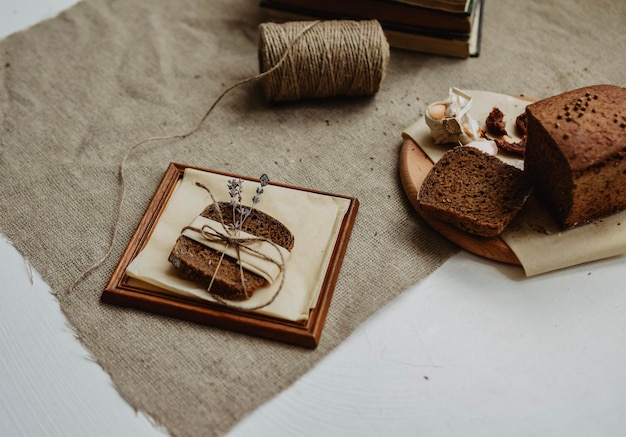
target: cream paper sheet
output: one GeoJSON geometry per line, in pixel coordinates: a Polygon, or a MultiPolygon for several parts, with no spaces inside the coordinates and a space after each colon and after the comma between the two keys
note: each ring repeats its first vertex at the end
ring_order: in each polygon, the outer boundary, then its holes
{"type": "MultiPolygon", "coordinates": [[[[545,210],[538,205],[532,197],[518,217],[505,229],[501,236],[518,258],[527,276],[532,276],[575,265],[619,255],[626,254],[626,211],[565,231],[561,231],[545,210]]],[[[513,140],[520,139],[515,134],[515,118],[523,112],[528,100],[492,92],[471,90],[466,92],[472,96],[472,105],[469,113],[485,130],[485,119],[495,105],[505,114],[507,129],[513,140]]],[[[436,145],[423,116],[417,122],[407,128],[402,134],[403,138],[410,138],[415,141],[433,162],[437,162],[447,149],[446,145],[436,145]]],[[[523,159],[499,153],[498,158],[523,170],[523,159]]]]}
{"type": "MultiPolygon", "coordinates": [[[[269,185],[265,190],[257,207],[280,221],[291,230],[295,238],[295,244],[285,265],[283,286],[274,302],[258,311],[260,313],[293,321],[305,320],[317,301],[323,280],[342,221],[350,203],[348,199],[269,185]]],[[[127,275],[158,287],[169,293],[210,301],[215,301],[206,290],[192,282],[179,277],[175,268],[168,262],[168,256],[183,227],[189,225],[211,201],[209,193],[194,184],[201,182],[211,189],[217,201],[228,201],[227,176],[187,168],[181,181],[173,193],[156,225],[153,233],[145,247],[131,263],[127,269],[127,275]]],[[[244,308],[256,307],[270,300],[280,285],[280,280],[270,286],[259,289],[247,302],[235,304],[244,308]]],[[[257,187],[253,182],[244,181],[243,204],[250,206],[252,194],[257,187]]]]}

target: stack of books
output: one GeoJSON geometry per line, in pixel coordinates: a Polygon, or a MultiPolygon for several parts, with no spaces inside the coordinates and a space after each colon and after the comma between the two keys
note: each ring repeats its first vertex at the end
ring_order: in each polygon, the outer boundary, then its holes
{"type": "Polygon", "coordinates": [[[478,56],[480,47],[480,37],[484,0],[261,0],[261,7],[268,12],[269,19],[276,21],[283,21],[319,19],[327,20],[334,19],[347,19],[352,20],[375,19],[380,22],[391,47],[462,58],[478,56]]]}

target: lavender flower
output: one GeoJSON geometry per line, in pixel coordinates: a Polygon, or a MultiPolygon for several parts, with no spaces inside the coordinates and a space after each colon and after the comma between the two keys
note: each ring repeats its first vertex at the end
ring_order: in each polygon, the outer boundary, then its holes
{"type": "Polygon", "coordinates": [[[243,183],[242,178],[236,179],[229,179],[227,183],[227,187],[228,187],[231,205],[236,206],[240,204],[242,199],[243,183]]]}
{"type": "Polygon", "coordinates": [[[256,193],[252,198],[253,204],[258,204],[260,201],[260,195],[264,193],[264,189],[263,187],[267,186],[269,182],[269,178],[267,174],[263,174],[260,178],[260,186],[256,188],[256,193]]]}
{"type": "MultiPolygon", "coordinates": [[[[236,179],[229,179],[227,183],[230,199],[230,203],[232,207],[232,229],[236,232],[240,231],[245,221],[251,213],[251,208],[242,206],[243,181],[240,177],[236,179]]],[[[264,192],[264,187],[268,185],[269,181],[267,174],[263,174],[260,178],[260,186],[256,188],[255,194],[252,198],[252,203],[255,205],[260,202],[260,197],[264,192]]]]}

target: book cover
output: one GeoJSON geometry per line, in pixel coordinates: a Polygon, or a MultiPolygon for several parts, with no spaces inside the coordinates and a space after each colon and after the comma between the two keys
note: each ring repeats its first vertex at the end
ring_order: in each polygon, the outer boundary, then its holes
{"type": "MultiPolygon", "coordinates": [[[[395,22],[381,20],[377,17],[371,17],[367,19],[379,19],[390,46],[394,48],[462,58],[477,57],[480,52],[482,21],[482,14],[484,7],[484,0],[473,0],[472,5],[472,10],[469,18],[471,25],[467,33],[447,30],[442,28],[424,27],[403,24],[395,22]]],[[[267,12],[269,20],[278,21],[287,21],[320,19],[324,20],[337,19],[361,19],[361,17],[338,15],[318,10],[307,10],[294,8],[274,7],[275,1],[262,1],[261,6],[267,12]]],[[[305,0],[293,0],[297,1],[307,1],[305,0]]]]}
{"type": "Polygon", "coordinates": [[[456,14],[414,6],[402,2],[390,0],[343,0],[339,1],[327,0],[261,0],[261,7],[282,12],[310,16],[321,16],[339,19],[376,19],[382,23],[410,26],[416,28],[428,29],[465,34],[470,34],[473,18],[472,9],[465,13],[456,14]]]}

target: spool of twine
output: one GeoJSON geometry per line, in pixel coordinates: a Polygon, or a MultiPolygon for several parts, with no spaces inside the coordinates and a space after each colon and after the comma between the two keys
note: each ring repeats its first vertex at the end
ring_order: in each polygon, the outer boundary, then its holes
{"type": "Polygon", "coordinates": [[[119,227],[122,207],[126,196],[126,164],[135,150],[146,144],[168,139],[184,139],[198,131],[222,99],[234,89],[247,83],[263,80],[267,101],[294,100],[305,97],[324,97],[338,95],[367,95],[376,93],[383,78],[389,55],[389,47],[379,23],[375,20],[366,22],[341,21],[331,22],[322,21],[287,23],[283,25],[273,24],[260,25],[261,43],[259,57],[262,71],[258,74],[238,81],[226,88],[212,103],[194,127],[177,134],[149,137],[131,145],[121,160],[119,167],[120,192],[113,226],[107,251],[99,259],[71,283],[68,294],[107,260],[113,250],[119,227]]]}
{"type": "Polygon", "coordinates": [[[336,96],[350,96],[371,95],[377,92],[384,77],[389,57],[389,46],[380,24],[377,20],[359,21],[336,20],[318,22],[314,25],[310,22],[264,23],[260,25],[259,60],[261,73],[268,71],[280,61],[286,51],[291,50],[280,66],[262,80],[266,100],[271,101],[286,101],[307,98],[320,98],[336,96]]]}

